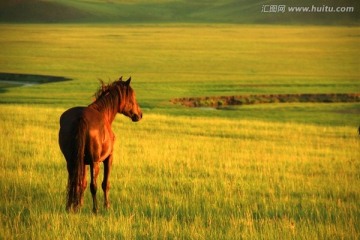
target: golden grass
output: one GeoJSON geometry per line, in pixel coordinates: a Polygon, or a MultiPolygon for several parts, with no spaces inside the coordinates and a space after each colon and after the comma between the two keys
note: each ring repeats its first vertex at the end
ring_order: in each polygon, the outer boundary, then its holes
{"type": "Polygon", "coordinates": [[[188,117],[147,114],[141,122],[136,123],[119,116],[113,126],[116,134],[115,160],[111,177],[112,188],[110,194],[112,206],[109,212],[102,211],[98,216],[92,216],[90,193],[87,189],[85,203],[80,215],[67,215],[64,210],[65,202],[66,169],[64,160],[57,145],[57,120],[63,109],[31,106],[1,105],[1,127],[0,150],[1,162],[0,177],[2,197],[1,202],[1,228],[5,238],[32,237],[53,237],[62,236],[66,239],[83,238],[189,238],[193,239],[214,238],[275,238],[279,237],[314,238],[359,238],[359,170],[360,166],[358,149],[359,138],[351,127],[329,127],[291,123],[273,123],[258,121],[200,117],[188,117]],[[74,230],[68,231],[69,226],[74,230]]]}

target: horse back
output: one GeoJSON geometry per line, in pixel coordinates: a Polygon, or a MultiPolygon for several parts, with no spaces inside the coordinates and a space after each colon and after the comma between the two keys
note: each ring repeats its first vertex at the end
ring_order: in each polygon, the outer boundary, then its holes
{"type": "Polygon", "coordinates": [[[61,115],[60,120],[60,128],[70,126],[72,125],[82,117],[84,110],[87,107],[74,107],[67,110],[61,115]]]}

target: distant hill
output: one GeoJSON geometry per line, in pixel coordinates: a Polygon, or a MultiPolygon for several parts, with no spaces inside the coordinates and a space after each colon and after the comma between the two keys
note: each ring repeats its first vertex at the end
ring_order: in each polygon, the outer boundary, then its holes
{"type": "Polygon", "coordinates": [[[266,0],[262,1],[244,0],[141,0],[0,0],[0,22],[21,23],[97,23],[105,22],[128,23],[242,23],[249,24],[253,23],[270,24],[305,24],[328,25],[360,25],[360,0],[304,0],[300,1],[290,0],[266,0]],[[329,12],[338,10],[344,12],[329,12]]]}

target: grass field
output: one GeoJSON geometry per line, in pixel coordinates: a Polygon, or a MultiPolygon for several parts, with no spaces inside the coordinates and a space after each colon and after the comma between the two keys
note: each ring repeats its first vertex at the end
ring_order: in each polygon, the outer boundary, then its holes
{"type": "MultiPolygon", "coordinates": [[[[251,94],[312,93],[355,93],[360,91],[358,54],[360,49],[358,27],[311,27],[211,25],[0,25],[0,72],[62,76],[74,80],[27,86],[0,85],[0,239],[7,239],[274,239],[358,239],[360,235],[360,155],[358,130],[360,103],[336,103],[332,104],[306,103],[266,104],[236,107],[230,110],[191,109],[171,104],[170,99],[179,97],[251,94]],[[57,143],[58,119],[63,111],[72,106],[89,104],[97,87],[97,78],[114,79],[120,75],[133,77],[132,83],[145,116],[141,122],[135,123],[119,115],[113,125],[116,136],[114,165],[111,175],[110,210],[93,215],[89,188],[85,194],[85,204],[79,214],[66,214],[65,207],[66,165],[57,143]]],[[[99,199],[102,200],[102,192],[98,191],[99,199]]]]}

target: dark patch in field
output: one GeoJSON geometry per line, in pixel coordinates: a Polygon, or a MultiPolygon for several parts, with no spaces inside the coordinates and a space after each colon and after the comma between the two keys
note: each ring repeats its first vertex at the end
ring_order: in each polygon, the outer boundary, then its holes
{"type": "Polygon", "coordinates": [[[1,73],[0,71],[0,93],[2,93],[6,92],[8,88],[23,86],[30,86],[36,84],[41,84],[54,82],[67,81],[71,80],[73,79],[60,76],[41,75],[29,74],[7,73],[1,73]]]}
{"type": "Polygon", "coordinates": [[[200,97],[180,98],[172,99],[171,102],[175,104],[180,104],[189,107],[202,107],[223,108],[227,106],[238,105],[249,105],[253,104],[274,103],[308,102],[330,103],[341,102],[360,102],[360,93],[335,93],[333,94],[280,94],[258,95],[227,96],[200,97]]]}
{"type": "Polygon", "coordinates": [[[360,114],[360,109],[346,109],[344,110],[340,110],[334,111],[335,113],[344,114],[360,114]]]}
{"type": "Polygon", "coordinates": [[[53,82],[68,81],[72,79],[60,76],[42,75],[28,74],[8,73],[0,73],[0,81],[5,81],[9,83],[14,82],[14,84],[20,83],[29,84],[38,84],[49,83],[53,82]]]}

